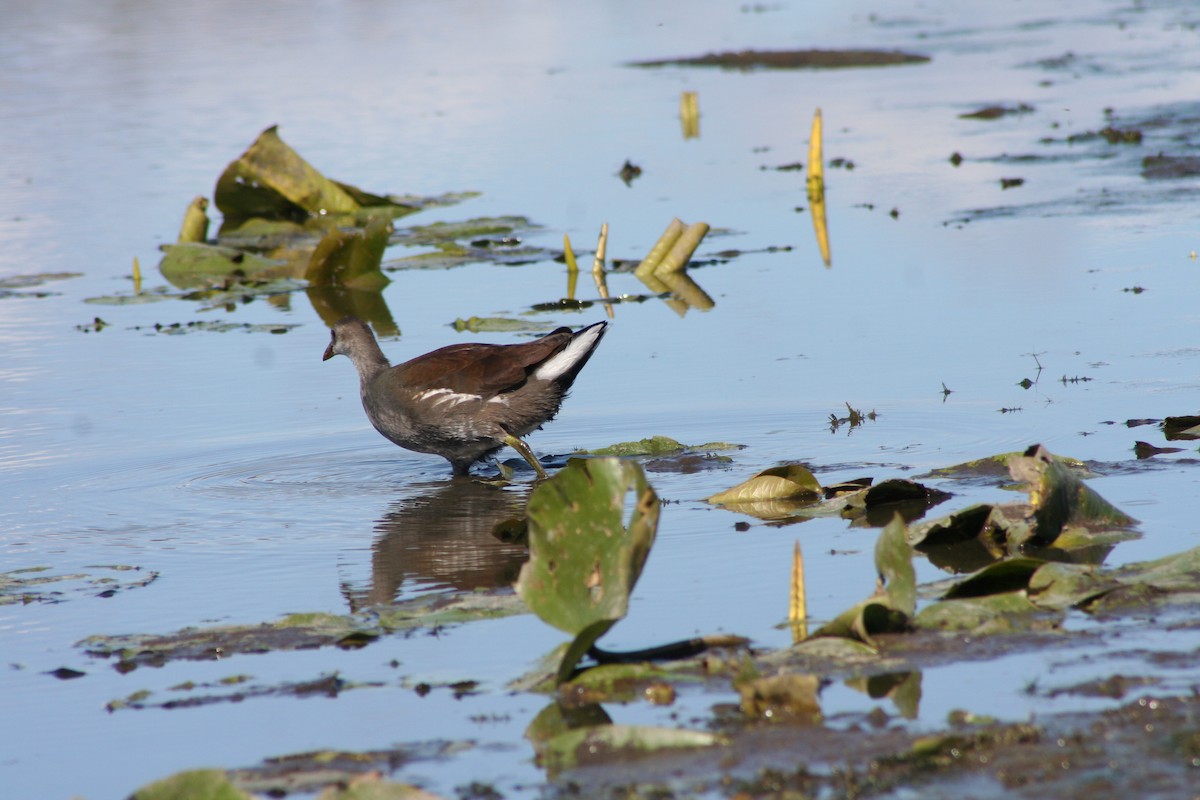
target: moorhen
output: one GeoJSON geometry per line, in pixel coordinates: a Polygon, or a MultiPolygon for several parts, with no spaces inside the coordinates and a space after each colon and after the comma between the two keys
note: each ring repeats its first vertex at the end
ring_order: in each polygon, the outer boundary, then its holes
{"type": "Polygon", "coordinates": [[[534,341],[508,345],[469,343],[449,345],[392,368],[370,328],[356,317],[346,317],[334,324],[323,361],[341,353],[350,358],[359,374],[361,397],[366,415],[377,431],[395,444],[414,451],[439,455],[450,461],[454,475],[465,475],[471,465],[508,444],[521,454],[541,479],[547,475],[522,437],[553,419],[578,373],[588,361],[607,329],[604,320],[575,331],[562,327],[534,341]]]}

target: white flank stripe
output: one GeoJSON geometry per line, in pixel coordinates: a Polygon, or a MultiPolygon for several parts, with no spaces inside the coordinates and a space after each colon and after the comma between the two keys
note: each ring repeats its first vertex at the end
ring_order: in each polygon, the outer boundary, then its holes
{"type": "Polygon", "coordinates": [[[546,381],[553,381],[566,372],[590,351],[598,338],[605,331],[605,324],[596,324],[582,332],[563,350],[542,364],[534,373],[534,378],[546,381]]]}
{"type": "Polygon", "coordinates": [[[482,400],[480,396],[471,394],[458,393],[446,388],[428,390],[418,395],[415,399],[420,400],[432,400],[434,407],[449,403],[452,407],[465,402],[476,401],[482,400]]]}

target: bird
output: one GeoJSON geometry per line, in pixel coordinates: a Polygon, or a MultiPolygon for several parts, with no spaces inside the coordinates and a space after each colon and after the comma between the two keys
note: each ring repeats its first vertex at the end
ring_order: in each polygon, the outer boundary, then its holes
{"type": "Polygon", "coordinates": [[[417,452],[440,455],[449,461],[454,476],[466,475],[471,466],[508,444],[524,458],[542,480],[547,475],[523,438],[554,418],[577,376],[597,348],[608,326],[603,320],[574,331],[564,326],[532,341],[515,344],[460,343],[447,346],[392,367],[366,322],[350,315],[334,323],[323,361],[340,354],[349,357],[359,375],[361,400],[368,419],[378,432],[398,446],[417,452]]]}

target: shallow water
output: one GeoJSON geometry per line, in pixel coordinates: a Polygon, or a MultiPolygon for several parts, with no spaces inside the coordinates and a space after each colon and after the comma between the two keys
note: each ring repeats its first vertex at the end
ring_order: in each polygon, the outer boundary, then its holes
{"type": "MultiPolygon", "coordinates": [[[[186,626],[267,621],[298,610],[342,613],[372,602],[510,583],[520,554],[489,539],[491,520],[519,511],[525,489],[457,485],[441,460],[393,448],[366,426],[349,363],[319,361],[329,334],[302,293],[209,311],[185,299],[126,306],[89,305],[87,298],[129,292],[133,258],[157,287],[158,244],[173,241],[185,207],[269,124],[326,175],[379,192],[481,191],[480,198],[399,224],[521,213],[544,227],[529,240],[553,249],[565,233],[584,251],[607,221],[610,258],[640,259],[673,216],[715,226],[697,257],[737,248],[742,255],[690,273],[717,304],[681,317],[659,300],[616,305],[614,325],[555,422],[530,439],[536,453],[557,455],[662,433],[691,444],[719,440],[746,444],[726,469],[649,475],[665,505],[657,543],[626,619],[604,639],[615,650],[724,630],[783,647],[791,548],[804,545],[810,614],[830,617],[871,591],[874,532],[831,519],[735,532],[743,517],[709,507],[701,499],[779,461],[807,461],[822,480],[908,475],[1041,442],[1055,452],[1097,462],[1096,491],[1140,520],[1144,536],[1114,549],[1109,566],[1161,556],[1197,546],[1195,447],[1145,463],[1133,459],[1134,440],[1165,444],[1155,427],[1126,428],[1125,420],[1196,413],[1196,179],[1145,180],[1139,162],[1147,154],[1193,155],[1198,20],[1188,4],[1086,2],[953,4],[701,4],[307,3],[303,5],[63,3],[8,8],[0,46],[0,276],[80,272],[0,299],[0,571],[48,565],[56,575],[127,564],[158,578],[105,599],[82,587],[56,603],[0,607],[1,691],[8,700],[0,772],[5,797],[115,797],[180,768],[253,766],[264,758],[325,747],[361,751],[443,739],[475,743],[450,759],[417,761],[394,774],[448,795],[469,779],[492,782],[510,797],[535,795],[544,780],[521,733],[545,699],[503,689],[562,638],[530,615],[379,641],[359,651],[277,653],[119,673],[74,645],[88,634],[172,632],[186,626]],[[746,48],[869,47],[927,53],[930,64],[881,69],[760,72],[625,67],[628,61],[746,48]],[[105,704],[146,688],[163,700],[174,685],[248,673],[264,685],[333,673],[382,685],[327,698],[272,697],[195,708],[105,711],[105,704]],[[805,158],[811,114],[823,109],[826,157],[851,159],[854,169],[827,168],[833,268],[820,264],[800,173],[772,169],[805,158]],[[154,333],[151,325],[214,319],[299,325],[288,333],[154,333]],[[1109,124],[1142,126],[1141,146],[1062,140],[1109,124]],[[677,115],[680,91],[698,92],[702,135],[685,141],[677,115]],[[957,118],[984,105],[1024,103],[1036,110],[990,122],[957,118]],[[444,687],[420,697],[413,684],[480,680],[480,693],[458,700],[444,687]],[[828,428],[847,403],[880,416],[858,429],[828,428]],[[628,188],[615,175],[626,157],[645,170],[628,188]],[[63,666],[87,673],[61,682],[45,673],[63,666]],[[79,331],[97,315],[109,324],[100,333],[79,331]]],[[[396,272],[383,295],[403,334],[383,346],[395,361],[468,337],[447,326],[458,316],[516,316],[565,294],[564,267],[547,263],[396,272]]],[[[1023,694],[1031,675],[1078,675],[1047,655],[1021,655],[926,678],[920,724],[937,724],[953,706],[1020,719],[1044,699],[1023,694]]],[[[726,696],[692,689],[668,710],[633,704],[610,711],[623,722],[703,719],[726,696]]],[[[957,495],[938,511],[1011,496],[993,486],[942,485],[957,495]]],[[[826,712],[869,710],[875,700],[833,689],[826,712]]],[[[604,316],[597,305],[538,318],[575,326],[604,316]]],[[[614,273],[613,294],[644,292],[632,275],[614,273]]],[[[919,561],[922,581],[940,573],[919,561]]]]}

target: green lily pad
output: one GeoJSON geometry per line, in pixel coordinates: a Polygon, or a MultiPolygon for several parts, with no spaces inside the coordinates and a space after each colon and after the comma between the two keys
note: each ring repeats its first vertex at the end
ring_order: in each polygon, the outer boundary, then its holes
{"type": "Polygon", "coordinates": [[[1136,525],[1136,520],[1113,506],[1079,479],[1069,468],[1038,444],[1024,454],[1010,459],[1010,471],[1014,479],[1028,482],[1036,526],[1031,544],[1046,545],[1053,543],[1068,525],[1085,527],[1092,530],[1127,529],[1136,525]]]}
{"type": "MultiPolygon", "coordinates": [[[[999,633],[1026,630],[1038,624],[1037,614],[1041,609],[1030,602],[1024,591],[939,601],[923,608],[913,621],[917,628],[970,632],[974,634],[999,633]]],[[[1052,627],[1060,618],[1056,615],[1048,620],[1045,626],[1052,627]]]]}
{"type": "Polygon", "coordinates": [[[876,543],[875,564],[882,586],[873,596],[851,607],[812,634],[813,638],[830,636],[855,639],[871,646],[875,644],[873,636],[883,633],[907,631],[915,611],[916,593],[916,581],[911,559],[912,551],[906,541],[905,526],[901,517],[897,516],[882,531],[876,543]]]}
{"type": "Polygon", "coordinates": [[[572,459],[556,475],[540,484],[531,494],[528,503],[530,560],[523,566],[515,588],[522,599],[542,620],[576,637],[558,668],[558,683],[564,681],[597,638],[626,614],[629,599],[653,543],[657,526],[660,501],[637,464],[616,459],[572,459]],[[632,491],[636,500],[632,511],[626,519],[626,497],[632,491]]]}
{"type": "Polygon", "coordinates": [[[256,254],[228,247],[203,243],[182,243],[163,246],[164,256],[159,265],[162,275],[173,285],[183,289],[219,287],[233,279],[246,279],[263,280],[274,278],[292,277],[292,268],[284,261],[265,258],[256,254]]]}
{"type": "Polygon", "coordinates": [[[297,219],[309,215],[356,211],[361,206],[345,189],[322,175],[281,139],[276,126],[271,126],[262,132],[251,146],[236,160],[230,163],[217,181],[213,197],[217,206],[227,220],[240,220],[256,217],[280,219],[297,219]]]}
{"type": "Polygon", "coordinates": [[[0,573],[0,606],[12,604],[55,603],[82,597],[111,597],[121,591],[148,586],[157,579],[159,573],[128,565],[92,565],[84,568],[86,572],[54,574],[50,566],[27,567],[0,573]],[[129,572],[129,579],[120,579],[129,572]]]}
{"type": "Polygon", "coordinates": [[[1039,559],[1029,558],[1011,558],[994,563],[958,582],[943,595],[944,599],[953,599],[1001,594],[1024,589],[1029,586],[1031,578],[1045,562],[1039,559]]]}
{"type": "Polygon", "coordinates": [[[391,243],[412,246],[434,246],[466,240],[477,240],[490,236],[503,236],[512,237],[540,227],[523,216],[500,216],[476,218],[455,222],[440,222],[424,225],[407,227],[396,231],[391,238],[391,243]]]}
{"type": "Polygon", "coordinates": [[[1091,567],[1073,564],[1045,563],[1032,574],[1028,582],[1027,593],[1031,601],[1039,607],[1060,610],[1080,606],[1119,587],[1121,583],[1091,567]]]}
{"type": "Polygon", "coordinates": [[[211,660],[237,654],[306,649],[328,646],[358,648],[386,634],[417,628],[437,628],[476,620],[497,618],[522,613],[525,607],[512,594],[471,592],[428,595],[400,604],[377,606],[353,615],[338,615],[322,613],[292,614],[270,624],[185,628],[173,634],[92,635],[77,643],[86,653],[102,657],[118,657],[124,670],[144,664],[157,665],[176,660],[211,660]]]}
{"type": "Polygon", "coordinates": [[[441,796],[429,792],[416,786],[384,780],[376,773],[368,773],[351,780],[347,786],[328,786],[317,796],[316,800],[442,800],[441,796]]]}
{"type": "Polygon", "coordinates": [[[636,456],[671,456],[691,452],[695,453],[702,452],[743,449],[743,445],[720,442],[713,442],[697,445],[686,445],[668,436],[656,435],[642,440],[617,443],[604,447],[584,452],[590,455],[601,456],[631,457],[636,456]]]}
{"type": "Polygon", "coordinates": [[[0,290],[20,289],[39,286],[51,281],[65,280],[80,277],[84,273],[64,272],[48,272],[31,274],[15,275],[0,278],[0,290]]]}
{"type": "Polygon", "coordinates": [[[254,800],[252,796],[238,788],[222,770],[210,769],[203,769],[181,772],[138,789],[131,796],[131,800],[254,800]]]}
{"type": "Polygon", "coordinates": [[[488,332],[541,332],[550,330],[552,326],[546,323],[528,320],[494,317],[482,317],[473,316],[467,319],[458,318],[450,325],[458,332],[469,331],[473,333],[488,332]]]}
{"type": "Polygon", "coordinates": [[[722,737],[705,731],[630,725],[601,725],[570,730],[544,742],[540,755],[543,766],[552,774],[568,769],[589,764],[622,761],[639,756],[646,756],[665,751],[711,747],[725,742],[722,737]]]}
{"type": "MultiPolygon", "coordinates": [[[[977,480],[984,479],[990,482],[1007,479],[1010,475],[1009,464],[1011,458],[1024,455],[1020,452],[1010,452],[986,457],[932,470],[918,478],[943,478],[957,480],[977,480]]],[[[1051,455],[1053,459],[1069,467],[1083,477],[1091,477],[1082,461],[1063,456],[1051,455]]]]}

